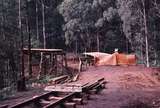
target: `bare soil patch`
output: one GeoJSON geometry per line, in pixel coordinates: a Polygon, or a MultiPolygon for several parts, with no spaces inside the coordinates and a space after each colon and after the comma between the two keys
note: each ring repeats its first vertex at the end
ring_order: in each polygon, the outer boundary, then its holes
{"type": "MultiPolygon", "coordinates": [[[[88,103],[77,107],[80,108],[159,108],[160,106],[160,83],[157,77],[158,77],[160,71],[156,68],[146,68],[143,66],[102,66],[100,67],[90,67],[86,68],[86,71],[81,72],[78,81],[72,83],[77,83],[82,84],[95,80],[99,78],[104,77],[108,83],[106,85],[106,89],[103,90],[100,94],[91,96],[91,100],[88,101],[88,103]]],[[[26,92],[18,93],[18,95],[14,96],[14,97],[2,102],[0,102],[1,105],[7,103],[11,104],[14,103],[24,100],[37,95],[43,93],[43,88],[38,88],[40,89],[36,89],[26,92]]]]}
{"type": "Polygon", "coordinates": [[[80,83],[90,81],[96,79],[96,78],[105,77],[106,81],[109,81],[106,85],[106,89],[102,91],[101,95],[93,96],[91,97],[94,99],[84,106],[86,108],[159,108],[160,106],[160,96],[160,83],[155,74],[155,73],[159,73],[159,69],[151,68],[146,68],[143,66],[104,66],[100,67],[92,67],[88,70],[84,72],[82,72],[80,77],[79,80],[80,83]]]}

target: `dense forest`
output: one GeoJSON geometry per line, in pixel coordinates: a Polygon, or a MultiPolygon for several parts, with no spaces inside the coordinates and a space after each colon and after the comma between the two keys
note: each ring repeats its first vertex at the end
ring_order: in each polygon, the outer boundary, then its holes
{"type": "MultiPolygon", "coordinates": [[[[81,53],[87,51],[97,51],[109,53],[113,53],[115,48],[118,48],[120,53],[136,53],[139,63],[145,64],[147,67],[152,66],[159,66],[160,64],[160,21],[160,0],[0,0],[0,37],[1,35],[0,44],[0,72],[2,73],[0,76],[0,82],[2,83],[1,79],[8,74],[8,79],[14,76],[17,79],[21,69],[21,64],[20,60],[21,56],[21,50],[23,47],[40,48],[59,48],[63,49],[67,52],[81,53]]],[[[10,84],[14,81],[10,80],[10,84]]]]}

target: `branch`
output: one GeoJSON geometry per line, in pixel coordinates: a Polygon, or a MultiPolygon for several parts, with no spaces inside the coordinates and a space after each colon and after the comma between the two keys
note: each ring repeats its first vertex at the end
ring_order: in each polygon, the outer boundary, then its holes
{"type": "Polygon", "coordinates": [[[158,7],[157,0],[154,0],[154,3],[153,3],[155,7],[156,8],[158,13],[157,16],[160,17],[160,8],[158,7]]]}
{"type": "Polygon", "coordinates": [[[45,0],[37,0],[37,2],[40,6],[43,2],[43,4],[45,8],[50,8],[46,5],[45,4],[45,0]]]}

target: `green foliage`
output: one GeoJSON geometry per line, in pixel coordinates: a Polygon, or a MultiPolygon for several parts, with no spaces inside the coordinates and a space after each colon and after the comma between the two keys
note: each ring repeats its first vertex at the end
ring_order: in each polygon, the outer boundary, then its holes
{"type": "MultiPolygon", "coordinates": [[[[77,43],[79,48],[77,49],[84,49],[81,51],[85,51],[87,49],[89,52],[91,49],[95,50],[95,48],[91,48],[96,42],[97,35],[101,35],[99,36],[101,39],[106,38],[105,35],[107,31],[108,30],[112,29],[114,31],[113,29],[119,28],[120,30],[120,25],[121,21],[120,20],[116,20],[116,24],[114,25],[115,22],[113,20],[116,18],[120,18],[118,15],[117,9],[115,7],[115,3],[117,3],[113,0],[107,0],[109,1],[103,0],[87,0],[89,1],[83,0],[64,0],[60,6],[59,5],[58,9],[60,13],[63,17],[65,21],[64,28],[64,30],[63,28],[65,34],[66,44],[71,45],[74,43],[77,43]],[[79,45],[82,44],[83,46],[79,45]],[[117,26],[118,24],[118,28],[117,26]],[[77,40],[78,38],[78,42],[77,40]]],[[[102,46],[105,46],[106,42],[101,40],[100,39],[101,43],[101,50],[109,48],[105,48],[102,46]]],[[[111,50],[115,50],[113,49],[111,48],[111,50]]],[[[124,34],[122,33],[121,33],[122,35],[124,34]]]]}
{"type": "MultiPolygon", "coordinates": [[[[145,33],[144,22],[144,15],[143,11],[142,0],[132,0],[128,1],[124,0],[117,0],[118,12],[123,22],[123,31],[131,44],[133,49],[139,58],[139,59],[144,61],[144,54],[146,53],[145,48],[145,38],[144,31],[145,33]]],[[[149,52],[149,56],[151,65],[158,65],[159,53],[158,55],[159,49],[158,50],[156,46],[157,46],[157,42],[159,41],[158,37],[159,37],[157,33],[160,31],[155,29],[159,28],[159,20],[158,16],[159,6],[158,2],[154,1],[150,1],[144,0],[146,11],[147,21],[148,39],[149,49],[148,47],[149,52]]]]}

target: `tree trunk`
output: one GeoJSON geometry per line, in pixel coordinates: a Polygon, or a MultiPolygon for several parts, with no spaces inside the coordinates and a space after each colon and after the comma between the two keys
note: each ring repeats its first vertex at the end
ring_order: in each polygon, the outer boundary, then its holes
{"type": "Polygon", "coordinates": [[[46,48],[46,40],[45,27],[45,7],[43,1],[44,0],[41,0],[42,10],[42,18],[43,32],[43,48],[46,48]]]}
{"type": "Polygon", "coordinates": [[[24,55],[23,50],[24,44],[23,46],[24,42],[23,39],[22,26],[21,13],[21,0],[19,0],[19,6],[18,4],[19,8],[18,6],[19,12],[19,17],[18,15],[19,24],[19,28],[18,26],[19,30],[19,35],[21,38],[21,72],[20,76],[21,78],[19,82],[18,83],[18,87],[17,85],[18,89],[17,87],[18,91],[24,91],[26,88],[25,79],[24,66],[24,55]]]}
{"type": "Polygon", "coordinates": [[[30,19],[29,15],[30,17],[29,13],[29,9],[28,0],[26,0],[26,4],[27,10],[26,9],[27,13],[27,25],[28,39],[28,56],[29,54],[28,59],[28,64],[29,68],[28,66],[29,70],[29,76],[32,77],[32,66],[31,62],[32,58],[31,49],[31,34],[30,23],[30,19]]]}
{"type": "Polygon", "coordinates": [[[91,44],[91,38],[89,34],[89,30],[87,33],[87,46],[88,50],[86,51],[91,51],[91,46],[90,48],[91,44]]]}
{"type": "Polygon", "coordinates": [[[157,58],[158,56],[156,50],[154,50],[154,54],[155,58],[154,65],[157,66],[157,58]]]}
{"type": "MultiPolygon", "coordinates": [[[[45,8],[43,0],[41,0],[42,12],[42,19],[43,33],[43,47],[45,50],[46,46],[46,40],[45,27],[45,8]]],[[[41,54],[41,58],[39,67],[40,67],[39,73],[41,77],[41,75],[43,70],[43,56],[44,56],[42,52],[41,54]]],[[[45,73],[45,72],[44,71],[44,73],[45,73]]]]}
{"type": "Polygon", "coordinates": [[[24,76],[24,55],[23,50],[24,44],[22,31],[22,27],[21,14],[21,0],[19,0],[19,35],[21,38],[21,73],[23,78],[24,76]]]}
{"type": "Polygon", "coordinates": [[[38,13],[38,3],[37,2],[39,1],[36,0],[36,36],[38,41],[39,39],[39,26],[38,13]]]}
{"type": "Polygon", "coordinates": [[[146,9],[145,4],[145,0],[142,0],[143,8],[143,16],[145,29],[145,42],[146,48],[145,46],[146,52],[146,64],[148,68],[150,66],[149,61],[149,51],[148,38],[148,31],[147,24],[147,20],[146,16],[147,18],[146,14],[146,10],[145,7],[146,9]]]}
{"type": "Polygon", "coordinates": [[[4,0],[3,0],[1,1],[2,5],[1,10],[2,8],[1,19],[1,35],[5,41],[4,27],[4,0]]]}
{"type": "Polygon", "coordinates": [[[97,50],[99,53],[100,49],[100,45],[99,34],[97,32],[97,38],[96,36],[97,40],[97,50]]]}
{"type": "Polygon", "coordinates": [[[76,47],[75,45],[76,49],[76,56],[78,53],[78,41],[76,37],[76,47]]]}
{"type": "MultiPolygon", "coordinates": [[[[158,52],[156,48],[154,48],[154,52],[155,56],[154,54],[155,58],[154,65],[157,66],[157,65],[158,61],[157,63],[158,57],[157,52],[158,52]]],[[[155,31],[154,34],[154,40],[158,39],[157,38],[155,31]]],[[[154,30],[156,30],[156,25],[154,25],[154,30]]],[[[156,44],[158,47],[157,43],[156,41],[156,44]]]]}
{"type": "Polygon", "coordinates": [[[127,55],[129,52],[129,45],[127,37],[126,39],[126,49],[127,55]]]}

